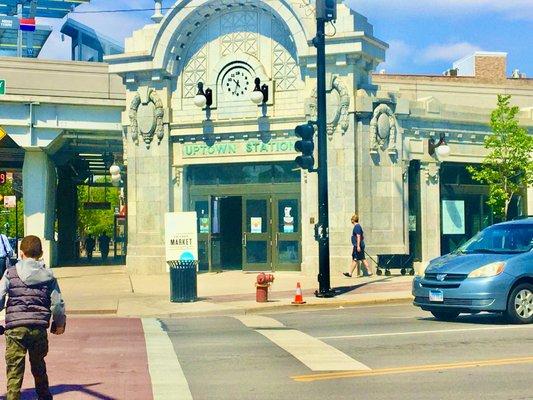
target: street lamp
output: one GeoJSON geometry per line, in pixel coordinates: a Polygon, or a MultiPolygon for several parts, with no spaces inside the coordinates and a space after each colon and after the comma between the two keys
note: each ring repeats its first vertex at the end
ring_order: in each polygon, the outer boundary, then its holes
{"type": "Polygon", "coordinates": [[[255,86],[253,91],[250,94],[250,99],[254,104],[258,105],[266,103],[268,100],[268,87],[266,84],[260,85],[261,83],[260,78],[256,77],[254,83],[255,81],[255,86]]]}
{"type": "Polygon", "coordinates": [[[115,164],[113,164],[109,169],[109,170],[111,177],[111,181],[114,186],[119,186],[122,179],[121,172],[121,170],[119,166],[115,164]]]}
{"type": "Polygon", "coordinates": [[[428,141],[428,153],[432,156],[436,155],[438,159],[443,159],[447,158],[450,154],[451,150],[449,146],[445,140],[445,134],[441,132],[439,141],[435,145],[435,141],[432,137],[428,141]]]}
{"type": "Polygon", "coordinates": [[[208,88],[207,88],[204,93],[203,87],[203,83],[202,82],[198,82],[197,87],[198,85],[198,91],[195,97],[194,98],[194,104],[198,107],[203,109],[205,107],[209,108],[212,104],[212,90],[208,88]]]}

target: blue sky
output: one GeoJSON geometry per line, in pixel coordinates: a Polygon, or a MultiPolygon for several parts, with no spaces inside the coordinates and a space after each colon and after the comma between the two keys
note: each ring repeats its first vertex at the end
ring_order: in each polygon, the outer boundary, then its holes
{"type": "MultiPolygon", "coordinates": [[[[526,73],[528,77],[533,77],[533,0],[344,0],[351,8],[367,17],[370,23],[374,25],[374,36],[390,44],[386,63],[378,67],[390,73],[419,73],[440,74],[451,66],[454,61],[477,50],[488,51],[502,51],[508,53],[508,73],[517,68],[526,73]]],[[[107,14],[90,14],[74,13],[71,17],[122,43],[135,30],[150,22],[151,11],[107,14]]],[[[75,10],[82,12],[96,10],[153,8],[153,0],[92,0],[90,4],[81,6],[75,10]]],[[[58,32],[62,22],[42,19],[40,21],[53,25],[57,29],[41,53],[41,58],[65,59],[70,57],[69,37],[63,43],[58,32]]],[[[163,7],[170,7],[174,2],[170,0],[163,0],[163,7]]]]}

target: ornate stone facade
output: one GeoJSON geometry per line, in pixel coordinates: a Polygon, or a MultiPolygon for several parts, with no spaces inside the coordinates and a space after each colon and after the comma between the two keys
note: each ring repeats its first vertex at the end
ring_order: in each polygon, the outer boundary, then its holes
{"type": "Polygon", "coordinates": [[[377,154],[379,148],[386,151],[390,154],[397,154],[396,142],[397,138],[398,124],[395,116],[390,107],[386,104],[379,104],[374,111],[372,119],[370,122],[370,154],[377,154]]]}
{"type": "Polygon", "coordinates": [[[130,105],[130,109],[129,113],[131,137],[134,142],[138,145],[140,135],[148,150],[155,134],[159,144],[164,137],[163,122],[164,110],[162,101],[154,90],[149,89],[142,94],[136,93],[130,105]]]}
{"type": "MultiPolygon", "coordinates": [[[[327,118],[327,132],[331,140],[333,134],[338,131],[342,134],[345,134],[349,127],[350,121],[349,111],[350,103],[350,97],[347,86],[343,82],[341,77],[333,76],[329,89],[327,87],[327,109],[328,113],[327,118]]],[[[307,103],[307,113],[311,118],[316,119],[317,117],[317,93],[316,88],[314,88],[311,97],[307,103]]]]}
{"type": "MultiPolygon", "coordinates": [[[[311,43],[315,34],[314,3],[307,0],[267,1],[255,0],[238,4],[222,0],[200,0],[195,11],[177,6],[172,8],[161,22],[137,32],[127,42],[125,55],[108,57],[111,71],[122,75],[127,85],[130,108],[124,121],[134,141],[141,138],[148,148],[155,135],[162,145],[148,149],[128,143],[128,180],[136,182],[128,200],[132,212],[128,223],[130,239],[140,247],[129,248],[128,265],[141,266],[144,259],[150,261],[153,270],[166,270],[161,254],[163,240],[162,219],[165,212],[191,210],[191,184],[187,177],[190,168],[214,164],[221,167],[245,163],[250,166],[294,160],[294,126],[316,118],[316,52],[311,43]],[[193,102],[199,81],[213,92],[213,105],[201,110],[193,102]],[[268,88],[268,101],[257,106],[248,99],[256,78],[268,88]],[[138,206],[148,201],[158,213],[143,214],[138,206]],[[141,250],[141,237],[150,251],[145,257],[141,250]],[[154,228],[145,233],[147,223],[154,228]]],[[[487,132],[486,123],[493,100],[486,100],[493,90],[484,88],[469,97],[448,94],[463,82],[442,81],[448,77],[427,78],[414,92],[411,85],[370,73],[384,58],[387,45],[374,36],[373,28],[363,16],[339,3],[336,38],[327,46],[328,96],[328,158],[332,273],[339,273],[350,261],[350,216],[356,211],[360,212],[370,255],[408,254],[411,246],[409,193],[417,199],[423,216],[420,229],[423,238],[421,262],[439,254],[440,244],[440,161],[429,155],[426,142],[444,132],[452,150],[452,162],[479,161],[483,155],[483,139],[487,132]],[[480,98],[482,106],[465,108],[463,102],[474,104],[480,98]],[[412,177],[413,165],[419,175],[412,177]],[[436,86],[426,91],[438,79],[436,86]]],[[[318,254],[312,226],[318,218],[316,174],[303,172],[301,176],[301,270],[312,276],[318,272],[318,254]]],[[[524,108],[533,106],[520,91],[515,90],[524,108]]],[[[513,92],[513,87],[502,86],[502,90],[513,92]]]]}

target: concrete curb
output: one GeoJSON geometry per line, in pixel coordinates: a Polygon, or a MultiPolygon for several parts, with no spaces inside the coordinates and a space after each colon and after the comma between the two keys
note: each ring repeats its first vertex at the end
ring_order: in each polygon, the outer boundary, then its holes
{"type": "Polygon", "coordinates": [[[350,307],[370,305],[393,304],[401,304],[414,301],[412,296],[406,296],[404,297],[378,299],[347,300],[327,302],[323,302],[299,304],[285,304],[277,306],[272,306],[249,308],[244,309],[244,314],[256,314],[272,312],[274,311],[279,312],[295,311],[299,310],[303,311],[306,309],[329,309],[343,307],[350,307]]]}
{"type": "Polygon", "coordinates": [[[115,315],[117,314],[117,310],[105,309],[95,309],[79,310],[73,309],[75,310],[67,310],[66,314],[69,315],[115,315]]]}
{"type": "Polygon", "coordinates": [[[350,307],[374,305],[401,304],[412,302],[414,298],[410,295],[386,298],[370,299],[339,300],[312,302],[299,305],[287,304],[274,304],[265,306],[245,307],[236,307],[222,308],[218,310],[200,311],[186,311],[168,312],[148,314],[129,314],[125,315],[117,314],[118,309],[79,309],[67,310],[67,315],[88,316],[94,315],[99,316],[105,315],[109,316],[130,318],[137,317],[165,318],[186,317],[219,316],[237,315],[293,312],[300,311],[308,311],[322,309],[332,309],[342,307],[350,307]]]}

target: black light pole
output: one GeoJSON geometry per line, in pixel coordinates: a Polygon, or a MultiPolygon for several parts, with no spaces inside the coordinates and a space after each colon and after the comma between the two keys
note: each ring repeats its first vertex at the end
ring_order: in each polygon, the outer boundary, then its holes
{"type": "Polygon", "coordinates": [[[318,138],[318,190],[319,212],[318,226],[316,230],[316,238],[319,244],[319,272],[318,276],[319,288],[314,294],[318,297],[332,297],[336,294],[331,290],[330,281],[330,259],[329,236],[329,214],[328,191],[327,141],[326,76],[325,31],[325,19],[317,16],[317,33],[313,43],[317,50],[317,116],[318,138]]]}

